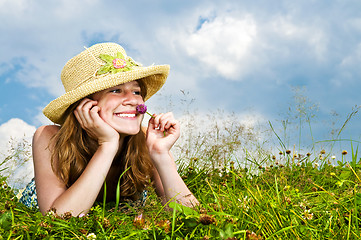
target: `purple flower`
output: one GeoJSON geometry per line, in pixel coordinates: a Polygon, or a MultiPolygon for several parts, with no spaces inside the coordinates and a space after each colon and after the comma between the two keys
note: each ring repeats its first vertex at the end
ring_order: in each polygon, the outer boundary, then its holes
{"type": "MultiPolygon", "coordinates": [[[[140,104],[136,106],[136,110],[139,114],[143,114],[147,113],[151,118],[154,118],[154,116],[148,112],[147,111],[147,106],[144,104],[140,104]]],[[[166,136],[166,131],[163,132],[164,136],[166,136]]]]}
{"type": "Polygon", "coordinates": [[[144,104],[140,104],[136,107],[136,111],[141,114],[145,114],[147,111],[147,106],[144,104]]]}

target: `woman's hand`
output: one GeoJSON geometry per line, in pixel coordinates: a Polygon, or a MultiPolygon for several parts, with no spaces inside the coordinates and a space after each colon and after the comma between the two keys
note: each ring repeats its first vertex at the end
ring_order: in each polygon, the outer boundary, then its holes
{"type": "Polygon", "coordinates": [[[146,142],[151,156],[162,154],[169,154],[169,151],[179,137],[180,135],[180,123],[176,120],[171,112],[163,114],[155,115],[149,121],[147,132],[147,138],[146,142]]]}
{"type": "Polygon", "coordinates": [[[92,100],[88,98],[84,98],[80,103],[74,111],[74,114],[81,126],[88,134],[88,135],[97,140],[99,145],[103,145],[105,143],[114,143],[119,144],[119,133],[102,119],[99,115],[100,108],[97,105],[97,101],[92,100]]]}

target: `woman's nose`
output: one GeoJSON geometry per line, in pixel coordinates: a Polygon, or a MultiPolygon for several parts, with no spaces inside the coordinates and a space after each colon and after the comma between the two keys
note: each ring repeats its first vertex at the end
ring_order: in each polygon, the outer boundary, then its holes
{"type": "Polygon", "coordinates": [[[123,104],[127,105],[128,104],[136,105],[138,104],[137,95],[134,95],[132,91],[128,91],[127,93],[126,91],[126,95],[125,93],[123,104]]]}

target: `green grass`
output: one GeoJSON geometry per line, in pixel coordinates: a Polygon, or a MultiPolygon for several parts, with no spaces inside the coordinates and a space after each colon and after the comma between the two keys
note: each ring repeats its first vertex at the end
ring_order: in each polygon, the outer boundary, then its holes
{"type": "Polygon", "coordinates": [[[221,168],[201,167],[197,158],[190,159],[187,164],[180,165],[180,173],[186,183],[202,204],[193,210],[173,203],[166,211],[154,193],[150,188],[150,195],[144,207],[132,207],[125,204],[115,209],[115,203],[109,203],[105,206],[101,203],[96,203],[87,216],[78,218],[67,215],[59,216],[50,213],[45,216],[35,210],[29,210],[17,201],[12,189],[7,186],[5,177],[0,180],[0,239],[91,239],[95,235],[97,239],[359,239],[361,235],[360,229],[361,183],[361,166],[357,154],[357,149],[353,148],[352,153],[341,155],[343,160],[335,166],[331,165],[332,159],[326,154],[320,154],[324,158],[308,156],[301,158],[290,153],[277,156],[267,156],[267,166],[245,169],[232,162],[225,165],[221,168]]]}

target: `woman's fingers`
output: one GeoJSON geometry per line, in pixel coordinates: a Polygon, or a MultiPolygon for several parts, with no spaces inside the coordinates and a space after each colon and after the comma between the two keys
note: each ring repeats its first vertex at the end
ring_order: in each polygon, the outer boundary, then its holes
{"type": "Polygon", "coordinates": [[[170,129],[171,127],[175,127],[178,123],[176,119],[174,118],[173,113],[170,112],[165,114],[162,113],[154,117],[154,128],[158,128],[161,131],[166,131],[170,129]]]}
{"type": "Polygon", "coordinates": [[[84,128],[88,128],[92,126],[94,122],[94,118],[95,116],[93,113],[91,116],[91,110],[95,107],[97,107],[93,110],[97,113],[99,109],[96,105],[98,103],[97,102],[87,98],[83,100],[82,100],[75,110],[74,113],[80,123],[84,128]]]}

